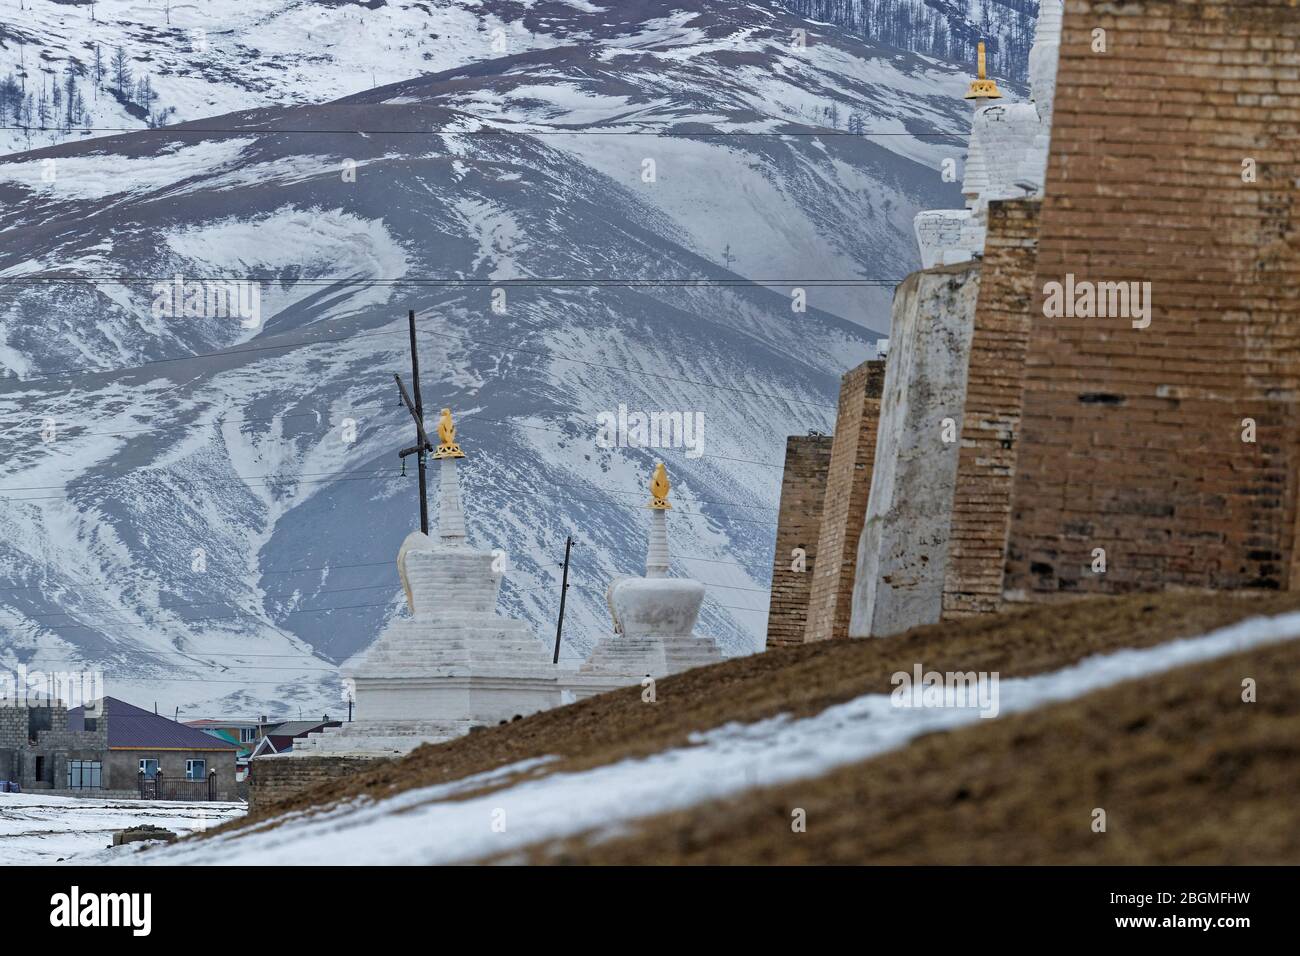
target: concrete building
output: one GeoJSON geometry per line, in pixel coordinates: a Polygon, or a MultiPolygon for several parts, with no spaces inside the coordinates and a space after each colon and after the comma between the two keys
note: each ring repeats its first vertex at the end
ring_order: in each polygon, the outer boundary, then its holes
{"type": "Polygon", "coordinates": [[[216,718],[201,718],[182,722],[187,726],[238,746],[236,763],[238,777],[246,772],[249,760],[261,737],[259,721],[250,719],[216,718]]]}
{"type": "Polygon", "coordinates": [[[138,796],[141,774],[150,782],[161,776],[165,791],[154,794],[160,797],[236,800],[235,762],[238,746],[109,696],[89,706],[69,709],[58,703],[0,707],[0,779],[16,780],[24,789],[76,794],[90,792],[138,796]]]}
{"type": "Polygon", "coordinates": [[[106,725],[92,721],[87,729],[84,721],[70,723],[68,707],[57,701],[32,700],[24,703],[6,702],[0,709],[0,779],[18,783],[24,791],[62,791],[109,788],[106,725]]]}

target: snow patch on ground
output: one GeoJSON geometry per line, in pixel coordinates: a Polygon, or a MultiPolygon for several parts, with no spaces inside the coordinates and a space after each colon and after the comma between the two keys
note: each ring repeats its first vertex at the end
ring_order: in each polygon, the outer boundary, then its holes
{"type": "Polygon", "coordinates": [[[109,845],[114,831],[140,825],[160,826],[181,835],[208,829],[246,813],[245,803],[144,801],[95,797],[83,798],[26,793],[18,794],[0,793],[0,866],[46,864],[103,849],[109,845]]]}
{"type": "MultiPolygon", "coordinates": [[[[672,811],[758,787],[812,777],[907,745],[921,735],[953,729],[980,721],[978,708],[896,708],[888,694],[867,694],[801,720],[784,715],[747,725],[731,724],[697,735],[691,746],[576,773],[559,773],[528,780],[502,790],[470,799],[450,799],[467,781],[410,791],[382,801],[349,804],[322,816],[290,818],[272,830],[251,835],[238,833],[152,851],[121,862],[148,864],[429,864],[470,860],[592,830],[605,834],[636,818],[672,811]]],[[[1073,699],[1115,684],[1253,648],[1300,638],[1300,611],[1272,618],[1255,618],[1200,637],[1092,657],[1052,673],[1000,681],[1000,714],[1017,713],[1073,699]]]]}

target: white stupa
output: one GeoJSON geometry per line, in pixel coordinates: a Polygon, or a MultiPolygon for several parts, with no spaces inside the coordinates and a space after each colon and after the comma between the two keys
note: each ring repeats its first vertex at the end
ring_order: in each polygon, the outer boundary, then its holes
{"type": "Polygon", "coordinates": [[[1029,55],[1031,103],[1004,103],[995,82],[987,77],[984,43],[978,45],[978,74],[965,97],[976,103],[962,186],[966,209],[957,210],[926,210],[915,216],[914,227],[924,268],[967,261],[983,255],[987,224],[987,210],[989,201],[1043,196],[1062,19],[1062,0],[1041,0],[1034,42],[1029,55]]]}
{"type": "Polygon", "coordinates": [[[721,653],[714,639],[693,634],[706,589],[696,580],[668,576],[670,560],[666,514],[673,507],[668,501],[670,486],[663,463],[658,463],[651,482],[650,525],[645,577],[616,577],[607,588],[607,598],[613,620],[613,633],[602,638],[575,676],[564,681],[574,697],[581,698],[615,688],[642,682],[647,676],[654,679],[721,660],[721,653]]]}
{"type": "Polygon", "coordinates": [[[392,620],[356,665],[343,667],[343,676],[354,688],[356,720],[294,744],[295,754],[403,753],[423,743],[452,739],[476,725],[491,725],[553,707],[560,703],[560,691],[550,651],[525,623],[497,614],[497,599],[503,575],[495,554],[475,549],[468,543],[456,462],[464,456],[456,441],[450,411],[444,408],[438,427],[440,443],[433,457],[440,466],[438,525],[433,537],[414,531],[403,542],[396,562],[411,614],[392,620]]]}

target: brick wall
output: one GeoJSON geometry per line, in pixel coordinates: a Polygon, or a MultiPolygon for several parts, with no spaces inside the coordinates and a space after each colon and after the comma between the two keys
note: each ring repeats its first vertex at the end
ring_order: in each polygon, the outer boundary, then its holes
{"type": "Polygon", "coordinates": [[[804,642],[811,581],[814,573],[821,519],[833,442],[833,436],[793,436],[788,438],[780,499],[766,643],[768,647],[804,642]],[[803,572],[794,570],[792,550],[801,547],[805,552],[803,572]]]}
{"type": "Polygon", "coordinates": [[[250,761],[252,771],[249,781],[249,812],[260,812],[281,799],[346,777],[384,762],[387,758],[328,756],[315,757],[286,755],[257,757],[250,761]]]}
{"type": "Polygon", "coordinates": [[[859,537],[863,524],[871,482],[886,362],[872,359],[846,373],[842,379],[817,547],[818,563],[812,576],[804,640],[809,642],[848,636],[859,537]]]}
{"type": "Polygon", "coordinates": [[[1021,447],[1017,461],[1004,588],[1011,599],[1039,599],[1076,592],[1146,590],[1170,585],[1280,588],[1300,577],[1296,550],[1297,386],[1300,382],[1300,250],[1296,218],[1300,190],[1300,9],[1290,0],[1102,3],[1070,0],[1066,8],[1025,380],[1021,447]],[[1087,281],[1151,281],[1151,326],[1133,329],[1130,318],[1043,318],[1042,285],[1069,274],[1087,281]],[[1092,30],[1105,28],[1108,53],[1091,52],[1092,30]],[[1106,573],[1091,571],[1094,548],[1106,549],[1106,573]],[[1256,420],[1258,441],[1241,441],[1245,418],[1256,420]],[[1243,160],[1253,160],[1258,182],[1242,182],[1243,160]]]}
{"type": "Polygon", "coordinates": [[[1020,426],[1026,348],[1030,329],[1030,309],[1034,299],[1039,200],[992,201],[988,207],[988,229],[971,341],[964,412],[962,421],[943,600],[944,619],[995,611],[1001,602],[1003,573],[1020,426]]]}

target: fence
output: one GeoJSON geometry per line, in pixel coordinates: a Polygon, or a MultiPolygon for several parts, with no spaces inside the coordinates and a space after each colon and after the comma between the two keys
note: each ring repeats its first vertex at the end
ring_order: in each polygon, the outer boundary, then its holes
{"type": "Polygon", "coordinates": [[[171,778],[165,776],[160,769],[150,776],[141,770],[138,775],[139,796],[143,799],[178,801],[215,801],[217,791],[217,774],[215,770],[210,772],[206,779],[171,778]]]}

